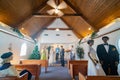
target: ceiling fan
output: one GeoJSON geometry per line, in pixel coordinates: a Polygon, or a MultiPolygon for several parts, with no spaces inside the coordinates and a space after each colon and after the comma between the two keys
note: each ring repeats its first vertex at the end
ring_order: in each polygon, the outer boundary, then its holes
{"type": "Polygon", "coordinates": [[[50,15],[57,14],[59,16],[63,16],[65,14],[59,9],[63,9],[67,8],[67,4],[63,1],[59,4],[57,3],[59,1],[57,0],[57,2],[55,0],[50,0],[46,3],[54,9],[47,10],[49,11],[46,12],[50,15]]]}

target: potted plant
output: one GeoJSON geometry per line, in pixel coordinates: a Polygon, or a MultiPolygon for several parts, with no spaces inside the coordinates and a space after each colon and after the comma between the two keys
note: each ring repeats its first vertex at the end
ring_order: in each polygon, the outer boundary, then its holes
{"type": "Polygon", "coordinates": [[[83,58],[84,58],[84,49],[80,46],[81,42],[81,39],[78,43],[78,46],[76,48],[77,55],[80,59],[83,58]]]}

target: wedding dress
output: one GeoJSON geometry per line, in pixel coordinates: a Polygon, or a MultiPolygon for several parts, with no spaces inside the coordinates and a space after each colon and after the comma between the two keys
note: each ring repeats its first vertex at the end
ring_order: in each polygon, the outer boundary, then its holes
{"type": "Polygon", "coordinates": [[[55,57],[54,53],[55,55],[54,49],[51,49],[50,51],[49,60],[49,64],[51,64],[55,62],[55,57]]]}
{"type": "Polygon", "coordinates": [[[89,49],[90,57],[94,60],[98,60],[98,63],[95,65],[91,59],[89,57],[88,64],[88,70],[91,72],[88,72],[88,75],[97,75],[104,76],[105,74],[105,73],[102,68],[101,64],[99,63],[99,59],[98,58],[95,50],[90,46],[89,45],[89,49]]]}

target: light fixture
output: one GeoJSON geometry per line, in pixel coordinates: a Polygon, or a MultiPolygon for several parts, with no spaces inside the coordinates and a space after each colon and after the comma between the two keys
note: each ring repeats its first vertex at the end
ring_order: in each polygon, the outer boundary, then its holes
{"type": "Polygon", "coordinates": [[[59,16],[63,16],[65,14],[60,10],[63,9],[67,8],[67,4],[63,1],[59,4],[59,2],[58,4],[59,0],[54,1],[56,0],[48,0],[47,4],[53,8],[54,9],[47,10],[47,13],[50,15],[57,14],[59,16]]]}
{"type": "Polygon", "coordinates": [[[24,30],[23,26],[21,29],[22,30],[24,30]]]}
{"type": "Polygon", "coordinates": [[[58,14],[59,10],[58,12],[58,8],[55,8],[55,13],[58,14]]]}
{"type": "Polygon", "coordinates": [[[56,27],[55,31],[59,31],[61,29],[57,28],[56,27]]]}
{"type": "Polygon", "coordinates": [[[87,29],[90,30],[91,30],[91,26],[90,28],[87,29]]]}

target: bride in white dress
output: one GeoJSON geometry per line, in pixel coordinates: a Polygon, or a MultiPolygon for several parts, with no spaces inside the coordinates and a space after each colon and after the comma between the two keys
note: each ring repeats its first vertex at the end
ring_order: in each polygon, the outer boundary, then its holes
{"type": "Polygon", "coordinates": [[[49,63],[50,65],[55,62],[55,53],[54,48],[55,47],[51,46],[50,55],[49,59],[49,63]]]}
{"type": "Polygon", "coordinates": [[[89,75],[99,75],[104,76],[105,74],[105,73],[102,68],[101,63],[100,65],[99,60],[96,54],[96,52],[92,47],[92,46],[94,43],[94,41],[92,40],[90,40],[87,42],[89,46],[89,51],[88,54],[89,58],[88,62],[89,60],[88,65],[88,70],[90,71],[89,75]]]}

